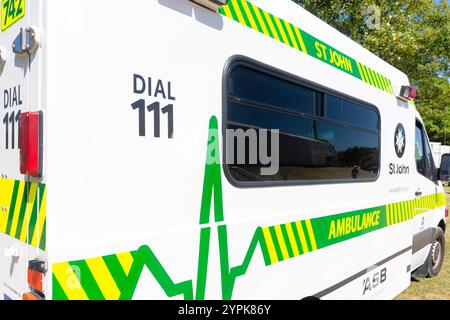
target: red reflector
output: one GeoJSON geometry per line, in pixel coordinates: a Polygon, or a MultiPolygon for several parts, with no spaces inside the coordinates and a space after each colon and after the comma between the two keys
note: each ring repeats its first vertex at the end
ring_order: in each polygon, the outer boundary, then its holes
{"type": "Polygon", "coordinates": [[[42,149],[43,142],[42,135],[42,125],[43,121],[42,112],[26,112],[20,114],[19,131],[20,163],[20,172],[23,174],[35,177],[42,177],[42,156],[43,158],[42,149]]]}
{"type": "Polygon", "coordinates": [[[449,217],[449,210],[447,207],[445,210],[445,217],[449,217]]]}
{"type": "Polygon", "coordinates": [[[43,292],[43,273],[39,271],[34,270],[30,268],[28,270],[28,283],[30,287],[34,289],[40,291],[38,292],[43,292]]]}

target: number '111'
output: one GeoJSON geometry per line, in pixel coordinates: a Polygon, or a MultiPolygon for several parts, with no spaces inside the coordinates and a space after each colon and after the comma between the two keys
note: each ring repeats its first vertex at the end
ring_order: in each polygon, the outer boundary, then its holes
{"type": "Polygon", "coordinates": [[[146,137],[146,112],[153,112],[154,116],[154,138],[160,138],[161,134],[160,130],[161,124],[161,114],[168,114],[168,138],[173,140],[174,122],[174,117],[173,104],[169,104],[161,109],[159,102],[155,102],[147,106],[144,99],[141,99],[131,104],[133,110],[138,110],[139,114],[139,136],[146,137]]]}

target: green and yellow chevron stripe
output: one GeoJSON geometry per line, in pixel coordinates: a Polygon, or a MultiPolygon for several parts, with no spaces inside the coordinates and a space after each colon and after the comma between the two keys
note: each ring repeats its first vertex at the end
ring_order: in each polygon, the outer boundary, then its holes
{"type": "Polygon", "coordinates": [[[32,246],[45,250],[46,246],[46,189],[44,184],[11,180],[2,178],[0,181],[0,232],[8,235],[32,246]]]}
{"type": "Polygon", "coordinates": [[[128,277],[135,258],[136,252],[126,252],[107,256],[70,262],[53,264],[53,298],[59,300],[118,300],[124,290],[126,283],[128,277]]]}
{"type": "MultiPolygon", "coordinates": [[[[242,265],[230,269],[228,264],[227,225],[218,226],[222,275],[223,299],[231,299],[235,282],[238,277],[246,274],[256,248],[260,247],[265,265],[269,266],[337,244],[392,225],[408,221],[414,218],[415,206],[424,206],[428,211],[445,206],[445,194],[426,196],[413,200],[394,203],[383,206],[366,209],[308,220],[304,220],[267,227],[257,228],[242,265]]],[[[142,270],[146,267],[155,278],[169,298],[182,294],[188,300],[194,299],[194,289],[192,280],[175,283],[169,276],[161,263],[148,246],[144,246],[134,251],[94,258],[53,264],[53,299],[60,300],[116,300],[131,299],[139,281],[142,270]]],[[[205,297],[206,272],[208,263],[208,250],[199,256],[199,279],[204,279],[197,284],[197,300],[205,297]]],[[[200,251],[209,247],[210,238],[201,236],[200,251]]],[[[210,235],[211,228],[201,229],[210,235]]]]}
{"type": "Polygon", "coordinates": [[[324,248],[343,241],[358,237],[371,232],[393,225],[412,220],[415,216],[426,213],[438,208],[444,207],[446,203],[446,199],[445,194],[441,193],[440,194],[424,196],[416,199],[389,204],[382,206],[308,220],[294,222],[262,228],[265,245],[261,248],[268,251],[263,254],[268,257],[268,265],[280,262],[324,248]]]}
{"type": "Polygon", "coordinates": [[[290,259],[298,256],[318,249],[316,243],[310,219],[305,221],[299,221],[276,226],[263,228],[264,238],[270,259],[270,264],[272,264],[290,259]]]}
{"type": "Polygon", "coordinates": [[[326,63],[360,80],[389,94],[395,95],[394,93],[391,81],[386,77],[327,44],[296,26],[292,23],[276,16],[260,8],[246,0],[230,0],[226,6],[222,7],[219,11],[222,15],[227,17],[251,29],[286,45],[293,49],[309,55],[326,63]]]}

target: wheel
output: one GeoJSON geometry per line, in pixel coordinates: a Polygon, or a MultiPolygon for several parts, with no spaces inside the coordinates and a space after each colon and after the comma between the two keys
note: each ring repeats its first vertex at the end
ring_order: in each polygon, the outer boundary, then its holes
{"type": "Polygon", "coordinates": [[[434,277],[438,275],[441,269],[444,260],[445,248],[445,239],[443,230],[439,226],[435,232],[430,252],[430,255],[428,271],[428,278],[434,277]]]}

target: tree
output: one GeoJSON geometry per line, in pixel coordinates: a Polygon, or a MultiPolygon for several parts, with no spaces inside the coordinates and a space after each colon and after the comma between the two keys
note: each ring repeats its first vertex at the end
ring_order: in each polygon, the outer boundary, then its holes
{"type": "Polygon", "coordinates": [[[431,140],[450,143],[450,62],[449,58],[450,50],[450,10],[447,1],[419,0],[414,1],[404,0],[392,1],[380,0],[292,0],[342,32],[381,58],[407,74],[412,84],[418,88],[418,97],[416,101],[416,105],[423,117],[431,140]]]}

